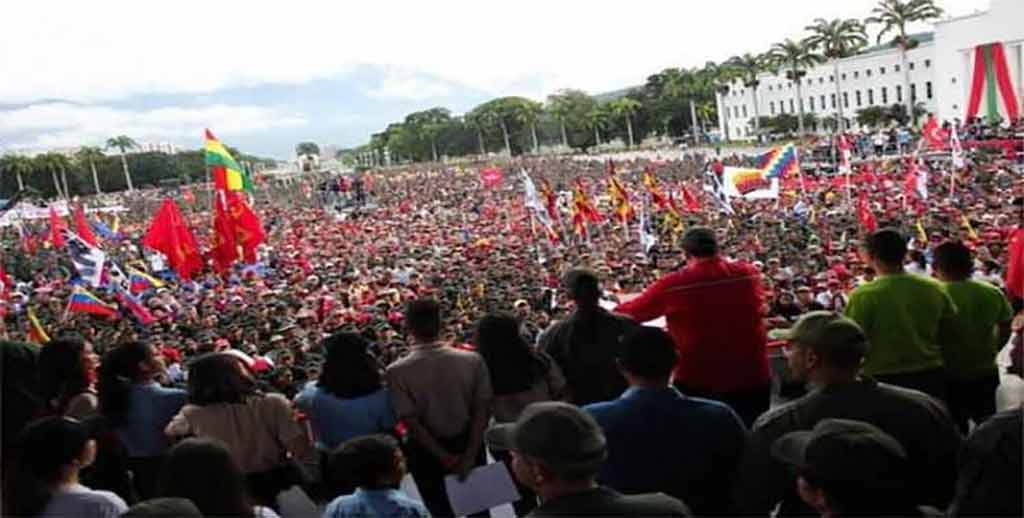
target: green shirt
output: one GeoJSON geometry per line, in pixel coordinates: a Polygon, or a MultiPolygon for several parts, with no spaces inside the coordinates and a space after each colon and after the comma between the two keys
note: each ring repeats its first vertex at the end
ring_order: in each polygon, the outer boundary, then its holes
{"type": "Polygon", "coordinates": [[[943,367],[943,358],[940,345],[943,333],[939,329],[952,330],[952,320],[956,313],[956,308],[951,298],[941,283],[933,279],[911,274],[902,273],[882,276],[871,282],[859,287],[851,293],[845,314],[862,327],[869,341],[869,349],[863,368],[864,373],[872,376],[916,372],[943,367]]]}
{"type": "Polygon", "coordinates": [[[998,352],[1004,344],[999,343],[998,324],[1011,321],[1013,317],[1012,309],[1001,290],[985,282],[967,281],[944,283],[947,291],[953,300],[958,311],[954,319],[956,327],[960,330],[959,335],[942,349],[946,371],[955,379],[970,379],[997,373],[995,359],[998,352]]]}

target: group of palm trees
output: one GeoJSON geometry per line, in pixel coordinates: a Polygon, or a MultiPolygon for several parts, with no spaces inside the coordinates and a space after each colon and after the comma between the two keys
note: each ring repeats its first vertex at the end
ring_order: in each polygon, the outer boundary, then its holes
{"type": "MultiPolygon", "coordinates": [[[[839,68],[839,61],[856,54],[869,44],[865,28],[874,25],[881,26],[876,43],[881,44],[888,34],[896,36],[890,42],[900,50],[904,86],[902,91],[909,92],[909,72],[906,62],[906,52],[919,44],[908,35],[908,26],[940,17],[944,11],[932,0],[881,0],[869,17],[862,21],[857,19],[817,19],[805,29],[811,34],[800,40],[787,39],[772,46],[767,53],[757,55],[749,54],[734,57],[722,65],[718,76],[720,94],[728,93],[731,82],[738,80],[752,92],[755,132],[760,130],[759,109],[757,92],[760,73],[781,73],[796,86],[799,133],[804,134],[805,119],[802,90],[802,79],[809,69],[828,61],[832,63],[836,89],[837,131],[845,131],[839,68]]],[[[912,117],[914,112],[912,95],[904,97],[907,114],[912,117]]],[[[723,110],[723,116],[728,118],[728,110],[723,110]]]]}
{"type": "MultiPolygon", "coordinates": [[[[93,186],[96,194],[102,193],[95,163],[106,156],[102,148],[91,146],[82,146],[77,150],[72,158],[60,153],[53,152],[43,153],[32,157],[14,154],[7,154],[0,158],[0,172],[15,176],[19,192],[25,189],[24,178],[32,175],[49,173],[58,197],[70,199],[71,195],[67,179],[67,170],[90,170],[93,186]]],[[[134,187],[126,156],[128,150],[137,148],[138,144],[128,136],[120,135],[107,139],[106,149],[118,149],[128,191],[133,191],[134,187]]]]}

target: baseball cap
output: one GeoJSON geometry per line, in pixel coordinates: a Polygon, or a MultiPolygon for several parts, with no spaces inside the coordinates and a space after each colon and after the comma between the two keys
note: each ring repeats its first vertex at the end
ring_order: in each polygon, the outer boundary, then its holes
{"type": "Polygon", "coordinates": [[[773,340],[784,340],[798,343],[818,351],[864,356],[867,352],[868,345],[866,336],[861,328],[856,322],[837,313],[828,311],[814,311],[801,316],[791,329],[777,329],[769,332],[769,338],[773,340]]]}
{"type": "Polygon", "coordinates": [[[871,424],[859,421],[843,419],[824,419],[816,424],[812,430],[795,431],[782,436],[772,444],[771,452],[774,457],[812,476],[816,481],[824,483],[848,483],[877,488],[903,485],[908,464],[906,451],[898,440],[871,424]]]}
{"type": "Polygon", "coordinates": [[[514,450],[561,468],[585,471],[591,468],[596,472],[607,457],[607,446],[604,434],[597,422],[588,414],[576,406],[561,402],[538,402],[526,407],[515,423],[492,426],[486,433],[486,441],[491,450],[514,450]]]}

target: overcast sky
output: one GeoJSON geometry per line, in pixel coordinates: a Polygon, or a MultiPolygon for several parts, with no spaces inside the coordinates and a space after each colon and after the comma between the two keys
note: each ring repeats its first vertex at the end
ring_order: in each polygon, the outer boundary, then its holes
{"type": "MultiPolygon", "coordinates": [[[[191,147],[199,146],[203,127],[210,126],[231,144],[253,147],[250,151],[284,157],[297,140],[310,139],[323,144],[357,145],[406,111],[442,104],[461,112],[489,96],[522,95],[539,99],[560,88],[571,87],[597,93],[643,83],[645,77],[668,66],[698,66],[709,60],[720,61],[738,53],[762,51],[783,38],[803,36],[803,28],[818,17],[866,17],[877,0],[717,0],[600,2],[523,0],[508,2],[448,0],[395,2],[386,0],[333,2],[299,0],[263,2],[190,1],[161,2],[28,0],[3,2],[0,27],[0,149],[96,144],[110,135],[125,133],[141,141],[171,141],[191,147]]],[[[987,8],[988,0],[938,0],[950,15],[960,15],[987,8]]]]}

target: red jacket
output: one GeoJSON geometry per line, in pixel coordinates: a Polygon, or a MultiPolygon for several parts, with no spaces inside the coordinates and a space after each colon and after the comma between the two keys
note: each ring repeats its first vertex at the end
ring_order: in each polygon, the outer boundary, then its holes
{"type": "Polygon", "coordinates": [[[770,374],[766,351],[767,338],[763,322],[764,298],[760,272],[748,263],[714,257],[694,260],[680,270],[666,275],[647,288],[639,297],[618,306],[615,311],[630,316],[641,323],[664,316],[680,356],[674,375],[676,382],[699,390],[720,393],[758,388],[770,384],[770,374]]]}

